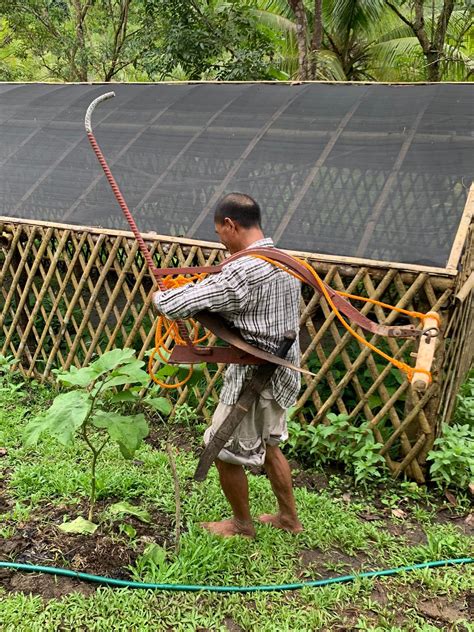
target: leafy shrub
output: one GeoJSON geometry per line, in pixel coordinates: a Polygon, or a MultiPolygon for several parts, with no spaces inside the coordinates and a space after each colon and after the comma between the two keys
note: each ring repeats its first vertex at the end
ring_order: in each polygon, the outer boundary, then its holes
{"type": "Polygon", "coordinates": [[[434,448],[426,459],[432,462],[430,470],[431,478],[439,487],[452,487],[464,490],[474,481],[474,371],[471,371],[467,379],[460,389],[457,398],[457,406],[455,411],[452,425],[445,424],[442,428],[442,434],[434,443],[434,448]]]}
{"type": "Polygon", "coordinates": [[[456,424],[451,426],[445,424],[442,429],[442,436],[435,440],[433,449],[426,459],[432,462],[430,469],[431,478],[439,487],[455,487],[465,490],[474,479],[474,427],[469,427],[469,424],[461,425],[456,424]]]}
{"type": "Polygon", "coordinates": [[[355,482],[365,484],[381,477],[385,469],[385,461],[380,452],[382,444],[376,442],[368,421],[356,427],[350,422],[349,415],[328,413],[327,417],[330,423],[324,424],[301,426],[297,421],[290,421],[288,425],[289,435],[289,452],[310,463],[316,461],[323,465],[329,462],[338,462],[343,464],[346,471],[354,476],[355,482]]]}
{"type": "Polygon", "coordinates": [[[22,377],[19,371],[14,368],[19,362],[11,355],[7,356],[0,354],[0,392],[14,394],[14,393],[21,394],[21,390],[23,386],[22,380],[17,379],[22,377]]]}
{"type": "MultiPolygon", "coordinates": [[[[132,458],[144,437],[148,435],[148,426],[143,413],[122,415],[123,406],[138,403],[139,391],[149,383],[149,375],[143,370],[144,362],[135,358],[135,352],[131,349],[114,349],[104,354],[89,365],[80,369],[72,367],[67,371],[55,371],[57,379],[62,385],[74,389],[58,395],[48,409],[30,421],[25,428],[25,445],[34,445],[43,433],[51,435],[64,445],[68,445],[76,438],[81,439],[91,453],[91,487],[89,513],[89,521],[92,520],[97,491],[97,460],[110,440],[117,443],[123,456],[128,459],[132,458]]],[[[165,398],[148,397],[141,401],[162,413],[169,414],[171,406],[165,398]]]]}
{"type": "Polygon", "coordinates": [[[457,405],[454,416],[455,421],[461,424],[467,424],[470,428],[474,428],[474,371],[471,371],[469,377],[461,387],[457,399],[457,405]]]}

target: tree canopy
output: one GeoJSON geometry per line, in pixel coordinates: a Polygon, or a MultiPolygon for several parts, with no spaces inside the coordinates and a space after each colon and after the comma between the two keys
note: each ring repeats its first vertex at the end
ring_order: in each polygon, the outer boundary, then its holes
{"type": "Polygon", "coordinates": [[[474,37],[473,6],[471,0],[0,0],[0,80],[118,81],[201,80],[289,80],[470,81],[474,75],[474,37]]]}

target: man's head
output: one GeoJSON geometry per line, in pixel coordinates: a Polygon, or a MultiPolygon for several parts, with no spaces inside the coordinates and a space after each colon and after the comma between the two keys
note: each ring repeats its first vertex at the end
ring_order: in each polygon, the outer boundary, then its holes
{"type": "Polygon", "coordinates": [[[216,205],[214,214],[215,228],[220,240],[232,254],[247,247],[264,236],[261,227],[261,212],[258,203],[251,197],[245,194],[239,193],[230,193],[221,198],[216,205]]]}

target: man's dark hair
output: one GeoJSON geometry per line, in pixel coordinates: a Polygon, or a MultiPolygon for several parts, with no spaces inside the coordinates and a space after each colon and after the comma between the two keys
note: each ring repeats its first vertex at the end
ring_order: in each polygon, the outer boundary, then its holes
{"type": "Polygon", "coordinates": [[[226,195],[217,202],[214,213],[214,218],[217,223],[223,224],[226,217],[234,221],[244,228],[261,227],[261,211],[259,205],[253,198],[248,195],[234,192],[226,195]]]}

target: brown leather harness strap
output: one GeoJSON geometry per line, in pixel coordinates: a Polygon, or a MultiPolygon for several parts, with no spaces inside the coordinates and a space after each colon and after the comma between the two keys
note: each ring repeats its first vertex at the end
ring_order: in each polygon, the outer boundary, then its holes
{"type": "MultiPolygon", "coordinates": [[[[204,310],[195,314],[193,318],[201,323],[207,329],[232,346],[247,354],[253,356],[259,360],[258,365],[262,362],[267,362],[291,369],[303,374],[314,376],[314,373],[293,364],[287,360],[278,357],[271,353],[256,347],[244,340],[244,339],[238,330],[230,328],[224,319],[216,314],[204,310]]],[[[243,363],[254,364],[249,358],[243,363]]],[[[179,363],[175,360],[172,355],[169,361],[179,363]]],[[[200,356],[200,362],[206,361],[204,357],[200,356]]],[[[235,360],[229,359],[228,362],[232,362],[235,360]]],[[[176,345],[173,350],[178,349],[176,345]]]]}
{"type": "MultiPolygon", "coordinates": [[[[296,259],[290,255],[276,248],[264,247],[260,248],[250,248],[234,254],[218,265],[176,268],[163,268],[159,269],[160,276],[183,274],[196,274],[200,273],[213,274],[221,272],[224,266],[242,257],[255,255],[267,257],[283,265],[303,278],[306,283],[322,294],[321,287],[309,270],[296,259]]],[[[371,320],[354,307],[351,303],[322,281],[336,308],[350,320],[369,332],[383,336],[403,338],[420,337],[422,332],[411,325],[405,326],[388,326],[377,323],[371,320]]]]}

